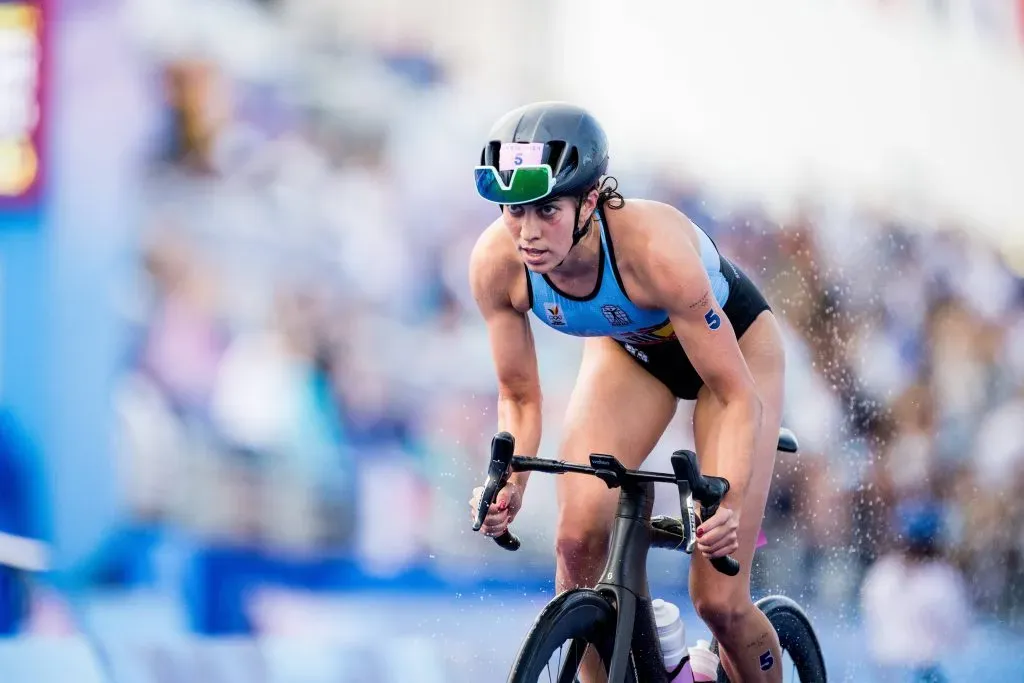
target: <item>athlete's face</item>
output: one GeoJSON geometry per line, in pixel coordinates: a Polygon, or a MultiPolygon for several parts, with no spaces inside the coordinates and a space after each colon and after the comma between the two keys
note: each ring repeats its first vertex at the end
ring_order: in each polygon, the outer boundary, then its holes
{"type": "MultiPolygon", "coordinates": [[[[564,197],[530,205],[504,206],[503,219],[516,244],[520,256],[530,270],[540,273],[550,272],[563,261],[571,248],[576,215],[577,199],[572,197],[564,197]]],[[[581,207],[579,222],[580,227],[588,220],[596,205],[597,191],[590,193],[581,207]]]]}

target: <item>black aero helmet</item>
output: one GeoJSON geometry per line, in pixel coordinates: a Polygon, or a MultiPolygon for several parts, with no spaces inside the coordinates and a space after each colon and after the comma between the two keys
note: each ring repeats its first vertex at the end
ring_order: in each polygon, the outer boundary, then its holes
{"type": "MultiPolygon", "coordinates": [[[[543,145],[540,162],[552,167],[555,183],[550,196],[573,196],[584,193],[596,184],[606,172],[609,158],[607,137],[599,122],[587,111],[577,106],[558,102],[540,102],[526,105],[506,113],[493,126],[481,155],[481,165],[498,168],[502,143],[539,143],[543,145]]],[[[502,176],[507,183],[512,171],[503,171],[502,176]]]]}
{"type": "MultiPolygon", "coordinates": [[[[530,203],[546,198],[565,196],[581,196],[596,186],[607,170],[609,157],[607,137],[599,122],[583,108],[561,102],[541,102],[526,105],[506,113],[494,124],[481,154],[476,176],[478,192],[487,200],[500,204],[530,203]]],[[[573,238],[575,243],[584,234],[585,230],[573,238]]]]}

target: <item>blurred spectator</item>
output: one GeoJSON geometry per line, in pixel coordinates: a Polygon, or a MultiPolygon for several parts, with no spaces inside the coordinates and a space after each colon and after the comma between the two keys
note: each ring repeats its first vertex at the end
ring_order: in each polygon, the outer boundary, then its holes
{"type": "Polygon", "coordinates": [[[959,571],[943,557],[942,508],[934,501],[918,498],[903,502],[896,510],[897,547],[884,555],[869,569],[861,589],[861,599],[870,656],[879,669],[882,680],[922,683],[942,683],[947,680],[942,671],[941,663],[944,658],[956,656],[966,643],[969,633],[970,613],[965,582],[959,571]]]}
{"type": "Polygon", "coordinates": [[[168,126],[164,158],[168,161],[197,172],[212,171],[212,154],[219,127],[223,122],[225,102],[219,97],[225,92],[217,80],[218,75],[212,63],[197,60],[179,60],[166,65],[164,71],[164,85],[167,102],[168,126]]]}
{"type": "Polygon", "coordinates": [[[318,331],[319,317],[316,298],[304,292],[281,292],[277,299],[271,328],[238,335],[228,349],[219,368],[211,405],[212,419],[221,440],[247,453],[265,473],[264,541],[274,546],[308,548],[320,546],[329,535],[337,542],[342,540],[336,528],[329,533],[324,524],[351,526],[352,509],[346,512],[332,505],[330,519],[325,518],[322,500],[343,501],[350,498],[354,477],[351,459],[341,459],[349,453],[342,447],[340,417],[329,375],[331,350],[325,347],[318,331]]]}
{"type": "Polygon", "coordinates": [[[212,278],[191,246],[181,236],[168,232],[156,235],[144,258],[144,264],[152,290],[151,318],[144,335],[139,362],[147,377],[158,385],[174,410],[183,416],[194,417],[203,414],[212,389],[212,382],[225,342],[217,316],[216,294],[212,278]]]}

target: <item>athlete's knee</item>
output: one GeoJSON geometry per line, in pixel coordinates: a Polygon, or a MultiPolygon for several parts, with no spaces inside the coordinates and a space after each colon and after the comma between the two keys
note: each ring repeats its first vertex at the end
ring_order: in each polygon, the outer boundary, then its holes
{"type": "Polygon", "coordinates": [[[573,523],[570,519],[560,522],[556,535],[556,553],[558,561],[568,578],[578,582],[587,582],[592,574],[599,571],[606,558],[610,530],[583,523],[573,523]]]}
{"type": "Polygon", "coordinates": [[[695,609],[700,617],[716,637],[735,631],[738,626],[754,608],[750,599],[743,591],[717,590],[715,586],[697,586],[694,591],[693,602],[695,609]]]}

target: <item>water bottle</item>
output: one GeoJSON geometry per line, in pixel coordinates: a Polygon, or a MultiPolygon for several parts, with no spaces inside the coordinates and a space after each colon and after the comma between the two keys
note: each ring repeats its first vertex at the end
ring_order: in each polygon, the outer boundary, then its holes
{"type": "Polygon", "coordinates": [[[693,679],[688,676],[688,668],[679,665],[687,654],[687,650],[685,642],[685,626],[680,617],[680,612],[677,606],[661,599],[653,599],[652,605],[665,668],[669,675],[670,683],[689,683],[693,679]]]}
{"type": "Polygon", "coordinates": [[[712,651],[709,641],[698,640],[696,647],[688,648],[689,660],[689,667],[692,673],[692,679],[695,683],[712,682],[717,681],[717,673],[719,665],[719,656],[712,651]]]}

